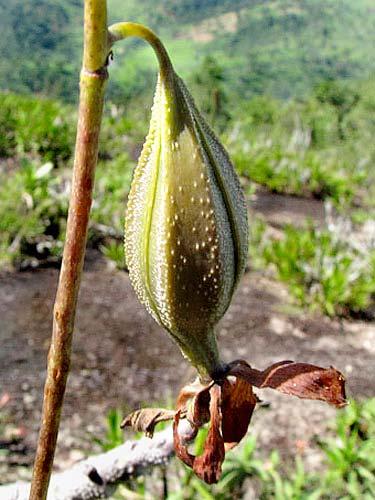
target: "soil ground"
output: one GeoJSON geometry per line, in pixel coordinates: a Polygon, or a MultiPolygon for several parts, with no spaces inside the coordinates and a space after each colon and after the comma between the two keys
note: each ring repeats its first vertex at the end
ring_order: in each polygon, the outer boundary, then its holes
{"type": "MultiPolygon", "coordinates": [[[[79,300],[73,348],[72,363],[62,417],[55,469],[62,469],[86,455],[99,451],[92,438],[104,436],[105,418],[109,408],[119,407],[126,411],[145,404],[171,404],[182,385],[194,378],[194,373],[168,336],[149,316],[136,298],[126,273],[114,270],[98,252],[88,251],[79,300]]],[[[245,358],[252,366],[262,369],[279,360],[288,359],[303,361],[326,366],[333,365],[346,374],[349,397],[360,398],[374,396],[375,324],[368,322],[330,320],[319,315],[311,315],[291,307],[286,287],[261,274],[251,271],[244,276],[230,308],[216,330],[224,361],[245,358]]],[[[7,433],[17,432],[22,438],[9,445],[6,454],[0,456],[0,483],[28,477],[35,447],[42,403],[42,394],[51,326],[52,307],[58,279],[57,269],[40,269],[21,273],[0,275],[0,396],[8,394],[10,399],[1,411],[6,421],[7,433]]],[[[319,467],[320,456],[315,439],[326,432],[337,411],[322,403],[299,400],[267,390],[257,394],[267,403],[256,411],[249,431],[257,434],[259,451],[264,457],[274,447],[286,459],[301,453],[311,468],[319,467]]],[[[319,203],[294,200],[298,210],[285,203],[285,198],[272,197],[272,204],[265,198],[267,210],[262,210],[261,196],[255,201],[255,205],[273,225],[296,222],[296,212],[301,219],[309,215],[319,220],[324,216],[319,203]]],[[[7,443],[7,436],[0,436],[0,443],[7,443]]]]}

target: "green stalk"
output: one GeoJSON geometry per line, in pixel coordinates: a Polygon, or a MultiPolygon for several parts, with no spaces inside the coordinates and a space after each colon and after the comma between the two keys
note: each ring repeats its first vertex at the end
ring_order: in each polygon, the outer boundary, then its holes
{"type": "Polygon", "coordinates": [[[89,217],[98,151],[98,141],[102,115],[105,84],[107,77],[106,63],[109,49],[107,26],[107,13],[106,0],[84,0],[84,44],[83,65],[80,80],[80,99],[71,196],[68,216],[66,238],[59,281],[53,315],[53,328],[44,393],[42,419],[35,460],[29,500],[46,500],[48,487],[53,463],[62,406],[70,364],[72,339],[77,299],[80,283],[85,252],[89,217]]]}
{"type": "Polygon", "coordinates": [[[151,45],[157,56],[159,62],[161,74],[166,77],[173,75],[174,71],[168,54],[164,46],[158,36],[148,28],[140,24],[131,22],[120,22],[110,26],[108,30],[111,44],[115,42],[132,36],[140,38],[146,41],[151,45]]]}

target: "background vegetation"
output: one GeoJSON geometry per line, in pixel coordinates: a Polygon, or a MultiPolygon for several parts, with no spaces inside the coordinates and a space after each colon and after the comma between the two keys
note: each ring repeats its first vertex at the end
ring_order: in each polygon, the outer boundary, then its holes
{"type": "MultiPolygon", "coordinates": [[[[271,235],[264,220],[252,222],[251,266],[267,270],[287,283],[297,304],[318,309],[329,315],[372,315],[375,289],[375,225],[374,220],[375,196],[374,168],[375,148],[372,140],[375,130],[373,110],[375,101],[375,79],[355,82],[325,81],[303,99],[282,101],[274,97],[256,96],[242,101],[242,107],[234,114],[229,97],[220,109],[213,108],[204,94],[199,96],[207,115],[215,122],[241,176],[250,199],[261,185],[271,192],[320,200],[326,207],[326,221],[307,221],[304,228],[284,227],[284,234],[271,235]]],[[[7,93],[0,94],[0,149],[2,157],[0,175],[0,257],[2,265],[24,267],[58,262],[61,254],[70,185],[70,170],[74,143],[75,109],[72,105],[56,101],[7,93]]],[[[125,202],[134,166],[147,128],[148,108],[131,107],[126,116],[122,107],[110,101],[106,107],[89,238],[92,246],[98,248],[121,268],[125,268],[122,241],[125,202]]],[[[209,64],[201,71],[200,80],[206,88],[211,88],[209,81],[216,78],[215,67],[209,64]]]]}
{"type": "MultiPolygon", "coordinates": [[[[322,80],[331,79],[365,78],[375,71],[375,62],[372,54],[375,41],[375,18],[373,0],[275,0],[271,1],[217,0],[164,0],[157,2],[150,0],[108,0],[111,21],[127,20],[143,22],[157,30],[171,51],[177,68],[183,78],[188,79],[195,73],[200,73],[202,63],[208,55],[219,61],[226,78],[225,89],[231,94],[248,98],[255,94],[268,94],[284,98],[303,96],[322,80]]],[[[15,0],[11,2],[0,0],[0,25],[3,35],[0,42],[0,89],[21,92],[29,91],[73,101],[77,98],[77,72],[80,63],[81,43],[81,2],[77,0],[15,0]]],[[[113,99],[122,102],[149,89],[148,77],[154,74],[154,69],[148,62],[154,58],[143,42],[133,40],[121,49],[126,55],[126,64],[121,56],[116,57],[110,90],[113,99]]]]}
{"type": "MultiPolygon", "coordinates": [[[[375,74],[375,9],[371,0],[279,0],[267,1],[187,0],[181,1],[109,0],[112,21],[129,20],[147,23],[161,35],[181,76],[187,80],[198,103],[231,154],[247,194],[251,210],[249,267],[286,283],[292,304],[298,308],[311,309],[333,317],[357,317],[372,321],[375,316],[375,74]],[[251,202],[262,192],[315,200],[325,207],[325,219],[286,225],[282,222],[271,225],[260,213],[255,214],[251,202]]],[[[19,269],[59,264],[64,238],[75,130],[78,73],[80,61],[82,4],[77,0],[0,0],[0,165],[0,268],[19,269]]],[[[116,48],[104,118],[88,245],[100,250],[118,268],[125,269],[123,243],[124,208],[132,174],[148,125],[156,65],[152,51],[140,41],[130,40],[116,48]]],[[[300,499],[337,498],[374,498],[375,445],[369,436],[374,432],[374,401],[353,405],[336,421],[337,440],[320,443],[326,466],[323,476],[306,470],[299,459],[289,472],[283,469],[275,453],[263,464],[255,455],[252,438],[227,462],[224,477],[213,493],[182,469],[176,474],[191,494],[207,499],[240,498],[247,480],[256,476],[260,498],[300,499]]],[[[111,439],[120,439],[113,426],[103,447],[111,447],[111,439]]],[[[145,484],[128,484],[129,489],[146,494],[145,484]]],[[[170,491],[169,499],[183,498],[170,491]]],[[[117,422],[115,413],[110,422],[117,422]]]]}

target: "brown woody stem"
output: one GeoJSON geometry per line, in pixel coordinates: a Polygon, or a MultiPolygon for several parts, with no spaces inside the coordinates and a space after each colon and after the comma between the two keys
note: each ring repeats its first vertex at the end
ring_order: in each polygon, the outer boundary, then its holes
{"type": "Polygon", "coordinates": [[[52,468],[65,389],[70,366],[71,348],[76,306],[86,246],[87,232],[94,180],[94,173],[97,161],[98,141],[102,115],[105,83],[107,78],[106,63],[109,47],[108,41],[106,0],[85,0],[84,29],[84,49],[83,64],[80,81],[80,100],[71,196],[68,216],[66,238],[61,269],[53,315],[53,328],[44,393],[42,420],[34,466],[30,496],[30,500],[45,500],[47,496],[48,486],[52,468]]]}

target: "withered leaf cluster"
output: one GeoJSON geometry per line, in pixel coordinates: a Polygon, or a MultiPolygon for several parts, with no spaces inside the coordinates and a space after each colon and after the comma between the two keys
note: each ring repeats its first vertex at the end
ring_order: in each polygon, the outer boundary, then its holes
{"type": "Polygon", "coordinates": [[[219,480],[226,451],[236,446],[245,435],[258,399],[253,390],[254,386],[258,388],[271,388],[288,395],[296,396],[300,398],[324,401],[339,408],[346,404],[345,393],[345,380],[343,375],[333,367],[325,368],[309,364],[290,361],[281,361],[262,371],[252,368],[245,360],[237,360],[228,365],[222,377],[205,385],[198,380],[182,389],[179,395],[175,411],[162,409],[150,408],[135,411],[125,418],[122,425],[132,427],[136,430],[145,432],[151,438],[156,424],[162,421],[173,420],[174,444],[176,455],[208,484],[215,483],[219,480]],[[181,418],[187,418],[192,427],[192,439],[201,427],[209,422],[209,427],[202,456],[193,456],[188,449],[188,443],[181,438],[178,431],[178,425],[181,418]]]}

